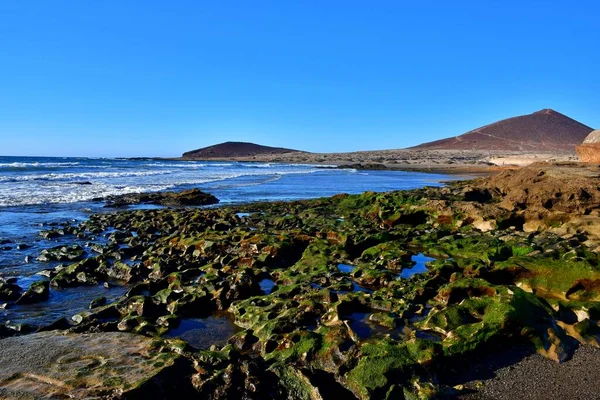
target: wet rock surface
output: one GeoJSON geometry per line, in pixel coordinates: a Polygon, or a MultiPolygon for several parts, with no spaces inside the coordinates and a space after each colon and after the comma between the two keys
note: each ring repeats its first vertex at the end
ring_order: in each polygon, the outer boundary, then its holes
{"type": "MultiPolygon", "coordinates": [[[[598,346],[600,310],[598,191],[593,176],[583,177],[576,168],[571,174],[534,168],[504,176],[522,183],[505,185],[499,177],[411,191],[349,195],[298,202],[255,204],[214,209],[136,210],[91,215],[90,219],[64,233],[89,239],[74,262],[65,261],[45,271],[43,287],[52,289],[124,286],[128,292],[114,301],[98,300],[60,327],[73,334],[128,332],[159,340],[170,337],[176,350],[195,369],[188,380],[196,397],[214,399],[239,398],[356,398],[363,399],[455,397],[473,389],[462,385],[467,379],[446,379],[449,367],[458,361],[464,364],[492,346],[509,348],[519,342],[554,362],[568,362],[580,344],[598,346]],[[569,183],[578,176],[588,184],[572,206],[559,198],[573,194],[569,183]],[[551,208],[544,205],[546,198],[558,198],[551,208]],[[521,198],[523,188],[537,196],[521,198]]],[[[0,290],[9,311],[28,290],[2,280],[0,290]]],[[[5,325],[0,330],[2,336],[22,335],[34,329],[5,325]]]]}

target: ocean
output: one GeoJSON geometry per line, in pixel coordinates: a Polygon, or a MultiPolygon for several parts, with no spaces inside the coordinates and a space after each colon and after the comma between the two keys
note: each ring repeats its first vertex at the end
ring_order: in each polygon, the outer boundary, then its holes
{"type": "MultiPolygon", "coordinates": [[[[0,157],[0,278],[16,278],[18,286],[26,288],[33,282],[42,278],[37,272],[55,265],[36,261],[37,257],[43,249],[73,242],[73,238],[47,240],[40,238],[39,231],[69,220],[74,224],[86,219],[93,213],[115,211],[105,208],[102,199],[110,195],[196,188],[211,193],[221,200],[218,206],[264,201],[298,200],[347,193],[353,194],[368,191],[386,191],[417,188],[425,186],[439,186],[458,177],[439,174],[393,171],[366,171],[351,169],[338,169],[333,165],[323,166],[271,163],[184,161],[139,159],[17,157],[0,157]]],[[[0,307],[0,322],[27,322],[37,325],[50,323],[60,317],[68,317],[86,308],[89,301],[101,295],[109,298],[121,296],[127,288],[116,287],[108,291],[100,286],[51,291],[50,301],[4,310],[0,307]]],[[[139,208],[156,206],[135,206],[139,208]]]]}

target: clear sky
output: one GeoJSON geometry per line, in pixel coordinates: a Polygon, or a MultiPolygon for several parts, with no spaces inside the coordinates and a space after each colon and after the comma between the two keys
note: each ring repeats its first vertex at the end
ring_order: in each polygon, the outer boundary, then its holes
{"type": "Polygon", "coordinates": [[[110,156],[176,156],[185,151],[228,140],[247,141],[320,152],[400,148],[459,134],[499,119],[552,108],[593,127],[600,128],[600,2],[596,0],[350,1],[329,1],[76,0],[0,0],[0,155],[110,156]]]}

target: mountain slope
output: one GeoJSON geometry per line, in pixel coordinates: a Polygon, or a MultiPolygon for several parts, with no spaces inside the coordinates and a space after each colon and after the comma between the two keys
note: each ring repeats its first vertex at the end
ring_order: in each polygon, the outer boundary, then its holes
{"type": "Polygon", "coordinates": [[[182,158],[187,159],[204,159],[219,158],[242,157],[250,157],[258,155],[273,154],[283,154],[285,153],[300,152],[297,150],[264,146],[252,143],[242,142],[225,142],[219,144],[183,153],[182,158]]]}
{"type": "Polygon", "coordinates": [[[512,151],[553,151],[574,152],[574,146],[582,143],[585,138],[593,129],[556,111],[549,109],[545,109],[532,114],[510,118],[493,123],[471,131],[459,136],[426,143],[413,147],[413,149],[432,150],[437,149],[460,150],[489,150],[512,151]]]}

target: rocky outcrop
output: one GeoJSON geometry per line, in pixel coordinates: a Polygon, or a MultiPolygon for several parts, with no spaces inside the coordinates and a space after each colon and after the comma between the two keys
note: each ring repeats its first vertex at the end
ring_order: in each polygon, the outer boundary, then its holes
{"type": "Polygon", "coordinates": [[[426,150],[442,149],[449,150],[497,150],[506,151],[561,152],[572,153],[575,146],[581,143],[593,129],[556,111],[549,109],[545,109],[531,114],[502,120],[476,129],[459,136],[425,143],[415,147],[413,149],[426,150]]]}
{"type": "Polygon", "coordinates": [[[135,193],[116,196],[112,196],[106,199],[106,207],[121,207],[140,204],[149,204],[166,206],[171,207],[196,206],[216,204],[220,201],[213,195],[203,192],[198,189],[192,189],[179,192],[173,192],[135,193]]]}
{"type": "Polygon", "coordinates": [[[578,155],[581,162],[587,163],[591,163],[600,164],[600,130],[595,130],[588,135],[581,145],[576,146],[576,151],[578,155]]]}

